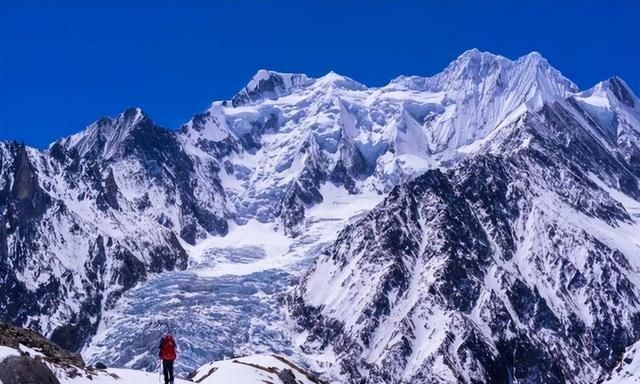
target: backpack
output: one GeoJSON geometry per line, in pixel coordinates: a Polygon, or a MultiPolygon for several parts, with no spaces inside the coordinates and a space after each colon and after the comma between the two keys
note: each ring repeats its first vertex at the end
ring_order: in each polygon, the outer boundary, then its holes
{"type": "Polygon", "coordinates": [[[167,360],[172,361],[176,359],[176,346],[173,338],[170,334],[163,337],[161,346],[160,351],[160,356],[162,360],[167,360]]]}

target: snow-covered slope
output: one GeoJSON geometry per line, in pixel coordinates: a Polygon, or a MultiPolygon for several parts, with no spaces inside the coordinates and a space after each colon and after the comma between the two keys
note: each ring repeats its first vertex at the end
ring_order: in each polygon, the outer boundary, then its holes
{"type": "MultiPolygon", "coordinates": [[[[188,379],[175,378],[174,384],[184,384],[196,382],[206,384],[262,384],[266,383],[279,384],[317,384],[321,383],[318,379],[284,358],[276,355],[254,355],[244,357],[208,363],[193,372],[188,379]]],[[[45,364],[58,380],[60,384],[156,384],[163,381],[160,371],[154,372],[147,372],[133,369],[113,368],[102,369],[62,366],[54,362],[43,359],[45,364]]],[[[0,345],[0,362],[11,357],[25,356],[29,358],[40,359],[44,357],[42,353],[22,345],[18,349],[0,345]]]]}
{"type": "Polygon", "coordinates": [[[0,290],[0,319],[36,328],[71,350],[81,350],[93,361],[104,360],[119,366],[152,369],[157,332],[161,332],[158,313],[169,313],[166,324],[186,322],[192,306],[202,308],[193,317],[196,331],[185,333],[183,372],[236,353],[274,352],[307,354],[309,364],[322,369],[338,358],[332,374],[354,380],[410,381],[436,369],[433,380],[499,380],[507,376],[537,379],[536,372],[549,371],[546,381],[568,376],[574,367],[585,367],[575,382],[599,378],[617,362],[617,352],[638,339],[636,250],[640,167],[639,100],[620,78],[612,78],[582,92],[536,52],[514,60],[470,49],[433,77],[400,76],[381,88],[371,88],[333,72],[319,78],[262,70],[231,100],[215,102],[174,132],[158,126],[139,109],[132,108],[115,117],[100,119],[80,133],[59,140],[44,151],[9,142],[0,142],[0,290]],[[318,260],[290,300],[301,334],[296,334],[282,304],[286,292],[319,256],[318,260]],[[524,368],[505,355],[533,352],[541,356],[524,368]],[[537,303],[521,310],[512,301],[537,303]],[[362,216],[390,193],[383,203],[368,215],[362,216]],[[559,326],[564,333],[542,329],[559,326]],[[491,329],[498,323],[505,331],[491,329]],[[157,299],[145,299],[153,291],[157,299]]]}
{"type": "Polygon", "coordinates": [[[619,364],[613,370],[611,377],[604,381],[603,384],[634,384],[640,382],[640,342],[636,342],[636,343],[627,348],[619,364]]]}
{"type": "MultiPolygon", "coordinates": [[[[597,94],[599,86],[593,91],[539,105],[503,127],[503,133],[480,152],[445,172],[435,169],[392,191],[382,204],[341,232],[336,242],[319,258],[292,297],[292,309],[306,337],[304,348],[310,351],[333,351],[340,362],[339,370],[349,381],[375,383],[445,382],[501,382],[592,383],[604,377],[614,368],[625,348],[640,338],[640,215],[639,173],[631,159],[637,148],[637,100],[625,86],[624,92],[608,92],[603,100],[593,100],[589,95],[597,94]],[[605,105],[611,116],[606,122],[620,140],[607,140],[605,120],[585,119],[596,114],[583,105],[605,105]]],[[[604,87],[624,86],[618,79],[611,79],[604,87]]]]}
{"type": "MultiPolygon", "coordinates": [[[[244,357],[212,362],[204,365],[189,375],[189,379],[176,379],[175,384],[197,383],[208,384],[262,384],[266,383],[277,384],[321,384],[318,379],[299,367],[282,357],[275,355],[252,355],[244,357]]],[[[156,384],[162,380],[159,372],[153,373],[130,369],[107,368],[109,369],[96,371],[90,376],[81,375],[76,377],[61,376],[60,384],[124,384],[128,383],[147,384],[156,384]]]]}
{"type": "MultiPolygon", "coordinates": [[[[83,375],[74,377],[65,376],[59,377],[61,384],[124,384],[128,383],[145,384],[156,384],[164,382],[159,373],[152,373],[143,371],[128,369],[108,368],[108,369],[97,371],[88,377],[83,375]]],[[[174,381],[175,384],[187,384],[192,382],[187,380],[176,378],[174,381]]],[[[238,380],[237,384],[244,384],[246,383],[238,380]]],[[[247,382],[247,384],[253,384],[253,382],[247,382]]]]}
{"type": "MultiPolygon", "coordinates": [[[[114,383],[161,383],[160,362],[156,359],[154,367],[155,371],[146,372],[132,369],[106,368],[104,364],[86,365],[81,357],[65,350],[33,331],[0,323],[0,382],[5,384],[44,383],[81,384],[96,383],[101,384],[114,383]]],[[[175,384],[194,382],[208,384],[226,384],[230,383],[245,384],[279,383],[284,384],[322,384],[323,382],[309,372],[282,356],[271,354],[251,355],[207,363],[190,372],[186,379],[175,378],[175,384]]]]}
{"type": "Polygon", "coordinates": [[[210,363],[204,365],[190,375],[190,380],[200,383],[209,384],[226,383],[259,384],[264,383],[319,384],[320,381],[306,372],[302,369],[284,358],[274,355],[255,355],[210,363]]]}
{"type": "Polygon", "coordinates": [[[578,89],[536,52],[514,61],[487,53],[471,50],[463,54],[441,73],[430,78],[400,77],[383,88],[370,88],[332,72],[320,78],[312,79],[302,75],[277,73],[261,70],[245,89],[231,102],[215,102],[207,112],[196,116],[181,129],[179,136],[196,163],[218,168],[235,219],[241,222],[253,217],[265,222],[278,218],[290,233],[297,234],[306,209],[323,199],[318,190],[325,181],[341,185],[353,193],[372,190],[386,193],[395,185],[410,180],[430,168],[449,165],[479,148],[488,136],[499,136],[502,128],[528,110],[554,100],[561,100],[578,89]]]}

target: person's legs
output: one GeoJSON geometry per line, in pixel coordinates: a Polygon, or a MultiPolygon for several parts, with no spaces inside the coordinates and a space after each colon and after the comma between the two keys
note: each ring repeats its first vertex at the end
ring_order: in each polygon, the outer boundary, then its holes
{"type": "Polygon", "coordinates": [[[173,371],[174,361],[168,361],[168,367],[170,378],[170,383],[173,384],[174,382],[174,376],[173,371]]]}
{"type": "Polygon", "coordinates": [[[169,384],[172,380],[173,380],[172,375],[173,368],[172,370],[172,368],[173,362],[171,361],[162,360],[163,372],[164,380],[165,384],[169,384]],[[171,381],[170,380],[170,371],[171,373],[171,381]]]}

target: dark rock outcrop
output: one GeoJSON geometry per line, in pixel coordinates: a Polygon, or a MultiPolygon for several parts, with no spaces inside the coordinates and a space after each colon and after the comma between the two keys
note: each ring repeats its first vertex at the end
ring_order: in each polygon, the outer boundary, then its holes
{"type": "Polygon", "coordinates": [[[71,353],[53,342],[48,340],[35,331],[23,328],[13,326],[8,324],[0,323],[0,345],[8,346],[12,348],[18,349],[20,344],[37,351],[43,354],[46,360],[57,365],[64,366],[72,366],[80,368],[84,368],[85,364],[82,358],[79,354],[71,353]]]}
{"type": "Polygon", "coordinates": [[[59,381],[49,367],[39,360],[24,356],[12,356],[0,362],[0,382],[4,384],[59,384],[59,381]]]}

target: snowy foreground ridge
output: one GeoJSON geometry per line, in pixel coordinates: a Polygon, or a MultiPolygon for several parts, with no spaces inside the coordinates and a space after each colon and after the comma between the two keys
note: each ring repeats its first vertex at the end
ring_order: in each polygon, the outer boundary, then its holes
{"type": "MultiPolygon", "coordinates": [[[[56,384],[122,383],[154,383],[163,382],[159,370],[160,363],[156,372],[147,372],[130,369],[106,368],[100,365],[94,366],[86,365],[80,356],[68,352],[33,331],[0,323],[0,383],[7,384],[43,383],[56,384]]],[[[320,384],[324,383],[284,357],[275,355],[252,355],[208,363],[190,373],[186,379],[175,379],[176,383],[194,382],[208,384],[236,383],[245,384],[281,383],[286,384],[320,384]]]]}
{"type": "MultiPolygon", "coordinates": [[[[176,370],[182,378],[195,371],[210,378],[243,369],[258,361],[279,368],[275,354],[329,382],[385,384],[432,383],[590,383],[637,379],[636,349],[640,338],[640,100],[621,78],[613,77],[582,91],[536,52],[514,60],[471,49],[431,77],[400,76],[381,88],[371,88],[333,72],[319,78],[262,70],[230,100],[217,101],[176,130],[160,127],[138,107],[111,118],[101,118],[82,131],[40,150],[9,141],[0,144],[0,321],[35,329],[68,350],[81,353],[86,361],[130,370],[155,371],[158,338],[167,327],[173,329],[180,350],[176,370]],[[230,363],[228,356],[255,356],[241,363],[230,363]]],[[[252,367],[268,381],[274,373],[252,367]]]]}
{"type": "MultiPolygon", "coordinates": [[[[182,384],[195,382],[205,384],[254,384],[275,383],[316,384],[320,382],[309,376],[302,370],[281,357],[266,355],[254,355],[245,357],[209,363],[198,369],[190,379],[176,379],[174,384],[182,384]]],[[[85,371],[81,369],[76,369],[73,375],[69,375],[69,367],[63,368],[53,363],[46,363],[62,384],[155,384],[164,382],[159,372],[147,372],[130,369],[109,368],[101,370],[85,371]]],[[[0,346],[0,363],[10,357],[27,354],[35,357],[39,353],[22,345],[19,350],[4,346],[0,346]]]]}
{"type": "MultiPolygon", "coordinates": [[[[310,380],[303,371],[295,369],[288,363],[271,355],[254,355],[245,357],[209,363],[197,370],[195,375],[190,380],[176,379],[174,383],[179,384],[195,382],[205,384],[257,384],[272,383],[277,384],[286,382],[278,376],[288,369],[292,376],[286,375],[282,377],[291,377],[294,381],[289,383],[302,384],[313,384],[319,382],[310,380]]],[[[107,369],[90,378],[76,378],[62,379],[61,384],[115,384],[119,383],[154,384],[161,382],[159,372],[151,373],[128,369],[107,369]]]]}

